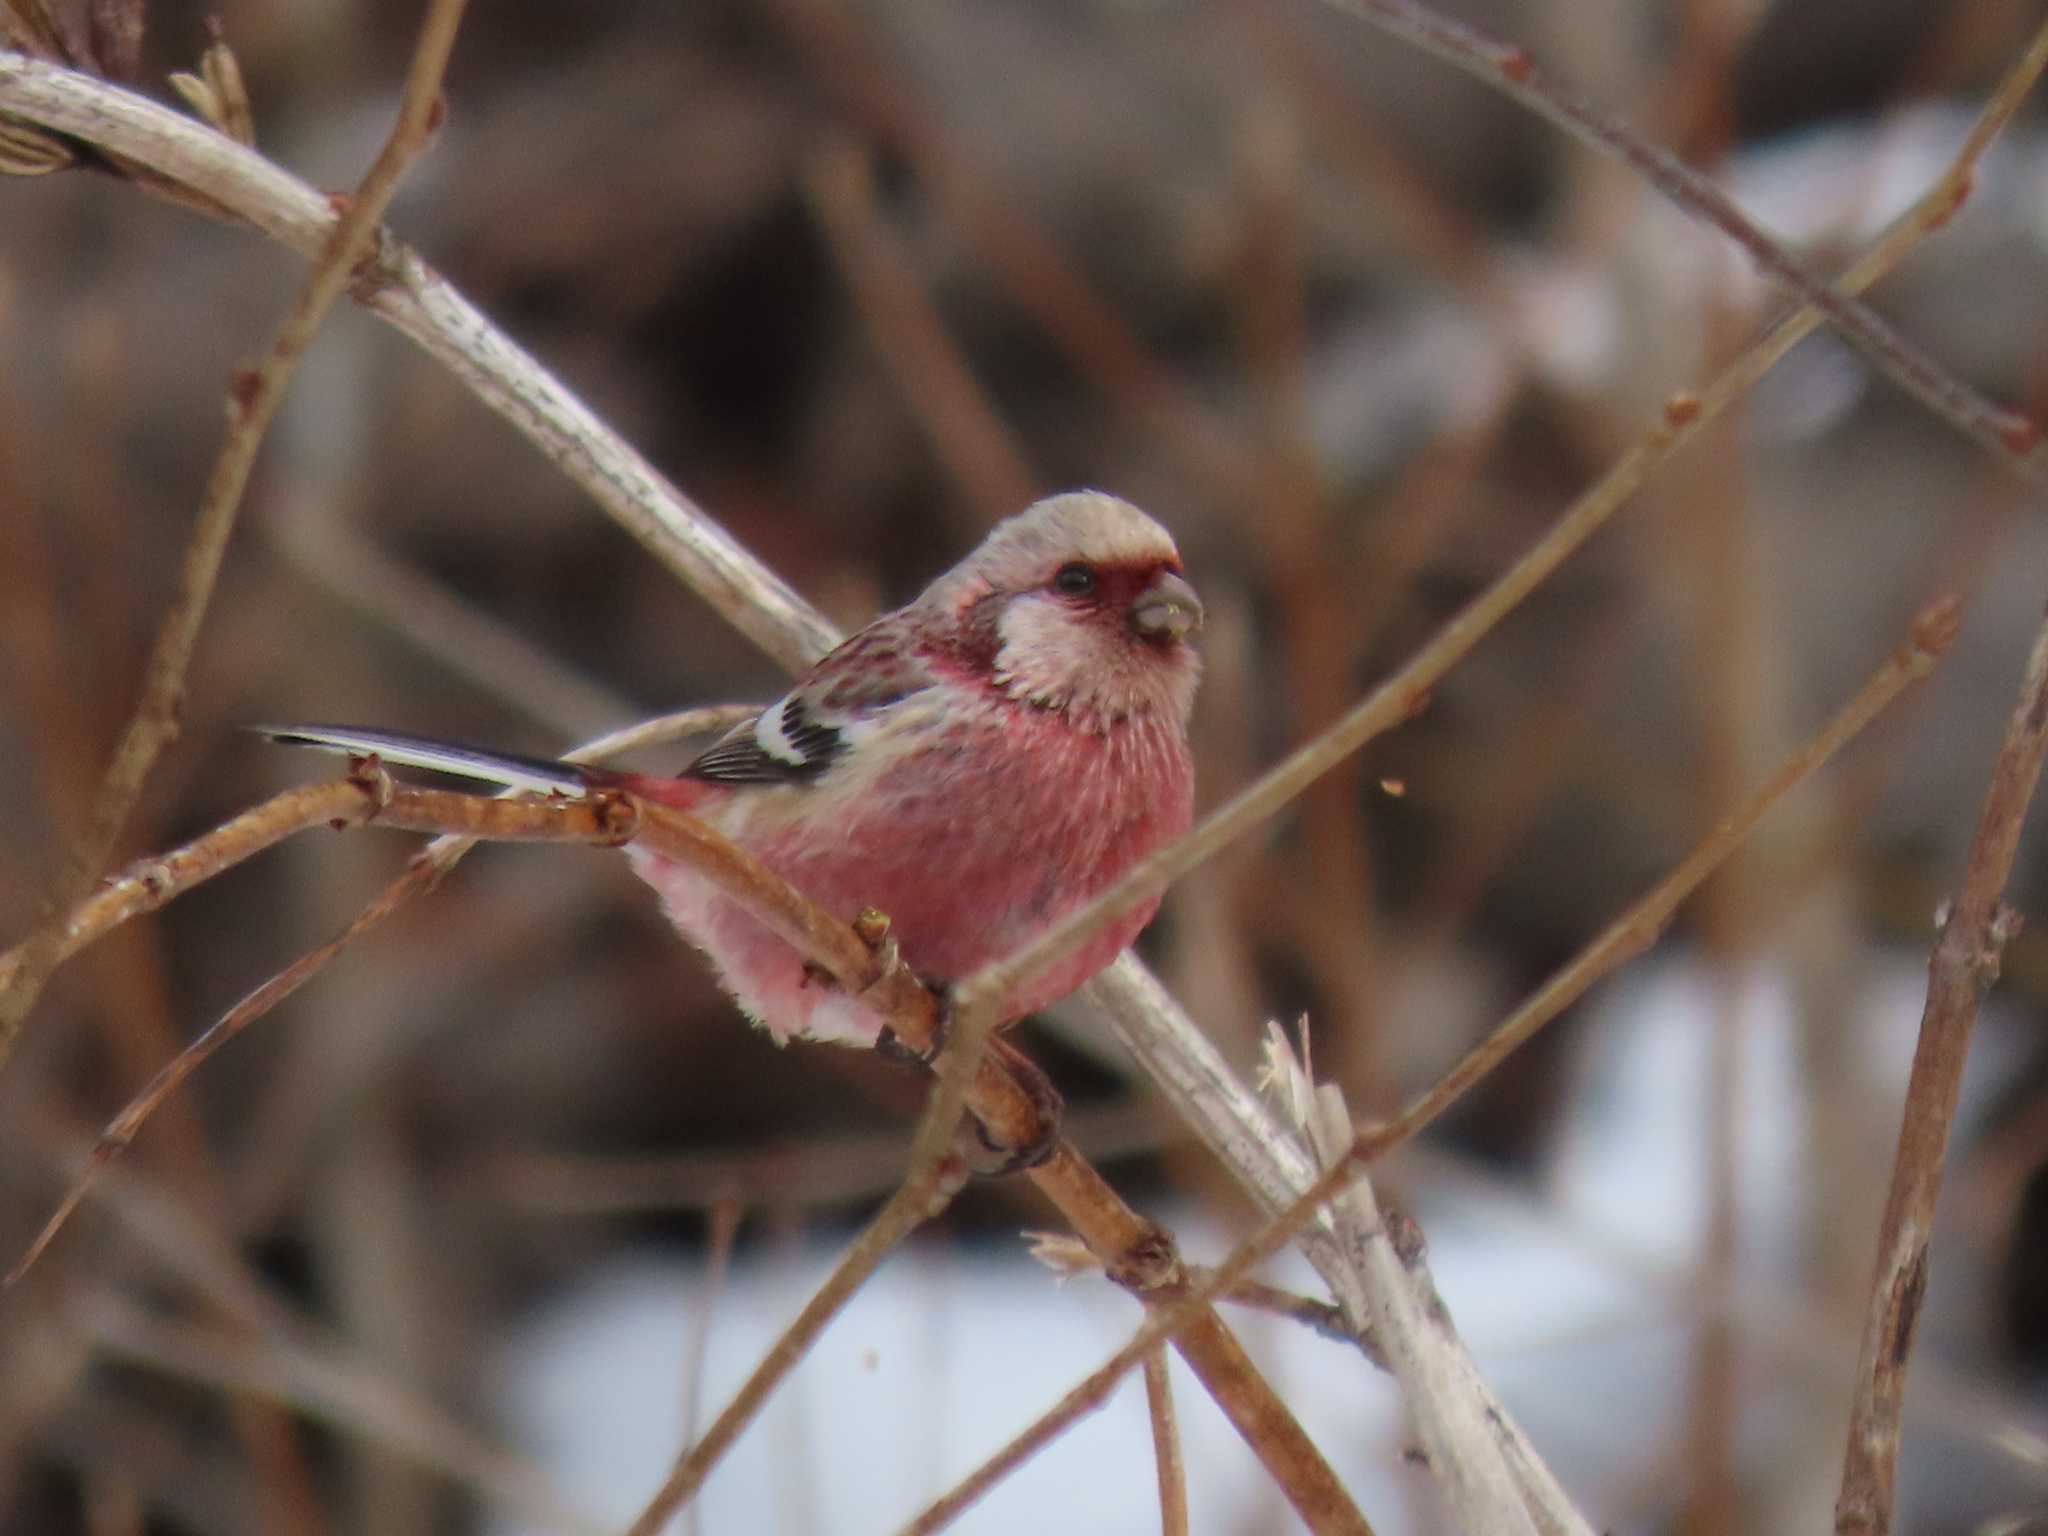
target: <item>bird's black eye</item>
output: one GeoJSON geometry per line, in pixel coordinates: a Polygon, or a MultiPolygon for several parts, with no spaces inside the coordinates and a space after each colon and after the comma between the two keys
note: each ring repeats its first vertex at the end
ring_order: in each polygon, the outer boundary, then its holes
{"type": "Polygon", "coordinates": [[[1071,562],[1058,569],[1052,584],[1058,592],[1070,596],[1088,596],[1097,589],[1097,573],[1088,565],[1082,562],[1071,562]]]}

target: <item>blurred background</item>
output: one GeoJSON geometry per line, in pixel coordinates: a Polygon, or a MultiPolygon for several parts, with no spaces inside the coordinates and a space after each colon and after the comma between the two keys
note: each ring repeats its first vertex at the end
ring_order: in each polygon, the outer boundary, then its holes
{"type": "MultiPolygon", "coordinates": [[[[1205,807],[1337,714],[1513,559],[1662,409],[1740,348],[1780,306],[1725,242],[1521,110],[1350,17],[1299,0],[474,6],[455,53],[445,126],[392,212],[395,229],[750,547],[844,626],[904,599],[1035,494],[1089,484],[1136,499],[1173,528],[1210,615],[1196,734],[1205,807]]],[[[1316,1067],[1369,1116],[1418,1091],[1665,869],[1855,689],[1938,591],[1969,603],[1952,658],[1788,805],[1643,957],[1516,1057],[1382,1177],[1432,1238],[1440,1287],[1488,1373],[1602,1530],[1715,1533],[1829,1529],[1857,1339],[1935,912],[1954,881],[2048,583],[2048,525],[1992,461],[1822,336],[1806,343],[1478,650],[1419,716],[1174,892],[1142,949],[1235,1066],[1250,1074],[1264,1022],[1308,1020],[1316,1067]]],[[[13,1533],[615,1529],[659,1483],[694,1394],[713,1412],[900,1168],[920,1082],[865,1054],[773,1045],[741,1023],[614,855],[489,848],[200,1072],[0,1313],[0,1528],[13,1533]]],[[[780,674],[450,378],[364,315],[335,315],[266,446],[191,676],[183,725],[123,843],[123,858],[172,845],[325,766],[248,737],[253,721],[356,720],[544,753],[661,709],[773,696],[780,674]]],[[[0,934],[26,931],[131,705],[220,432],[227,381],[266,345],[303,272],[289,254],[95,173],[0,180],[0,934]]],[[[1457,6],[1714,174],[1817,267],[1840,264],[1933,179],[2041,13],[2008,0],[1491,0],[1457,6]]],[[[1024,1186],[976,1187],[872,1286],[706,1497],[704,1530],[891,1530],[1120,1343],[1137,1312],[1098,1280],[1055,1285],[1018,1236],[1053,1219],[1024,1186]]],[[[1966,1086],[1909,1400],[1902,1508],[1914,1533],[2048,1531],[2048,925],[2014,944],[1966,1086]]],[[[308,835],[121,932],[60,972],[0,1079],[0,1255],[19,1252],[99,1127],[183,1041],[349,917],[403,865],[409,838],[308,835]]],[[[421,8],[388,0],[152,0],[138,88],[195,67],[213,17],[246,73],[260,149],[322,188],[353,186],[386,133],[421,8]]],[[[1875,296],[1906,332],[1991,396],[2048,412],[2048,141],[2029,110],[1958,217],[1875,296]]],[[[1253,1222],[1248,1205],[1080,1009],[1019,1032],[1070,1098],[1071,1130],[1126,1195],[1212,1259],[1253,1222]]],[[[1383,1532],[1440,1530],[1387,1382],[1344,1346],[1256,1317],[1245,1330],[1383,1532]]],[[[1141,1399],[1132,1386],[962,1529],[1155,1529],[1141,1399]]],[[[1184,1376],[1199,1531],[1264,1532],[1290,1517],[1184,1376]]],[[[2012,896],[2027,912],[2048,893],[2032,836],[2012,896]]]]}

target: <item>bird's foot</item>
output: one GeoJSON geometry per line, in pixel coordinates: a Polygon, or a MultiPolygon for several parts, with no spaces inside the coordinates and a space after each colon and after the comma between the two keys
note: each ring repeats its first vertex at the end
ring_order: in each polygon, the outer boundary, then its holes
{"type": "Polygon", "coordinates": [[[1025,1053],[998,1036],[989,1041],[989,1056],[1030,1098],[1035,1126],[1022,1141],[1011,1145],[1011,1138],[995,1136],[979,1119],[971,1115],[966,1118],[984,1155],[969,1158],[969,1165],[978,1177],[1001,1178],[1038,1167],[1050,1160],[1059,1146],[1065,1102],[1047,1075],[1025,1053]]]}

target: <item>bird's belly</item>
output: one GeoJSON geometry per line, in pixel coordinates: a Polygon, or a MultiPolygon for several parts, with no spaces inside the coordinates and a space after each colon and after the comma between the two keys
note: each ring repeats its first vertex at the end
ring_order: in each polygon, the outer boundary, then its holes
{"type": "MultiPolygon", "coordinates": [[[[1114,758],[1099,742],[1055,740],[1047,751],[1019,752],[1011,738],[999,753],[954,746],[941,761],[909,759],[888,766],[849,800],[857,809],[832,820],[829,799],[807,786],[767,792],[816,799],[756,810],[738,804],[719,828],[808,897],[844,920],[871,906],[888,915],[904,961],[928,980],[955,981],[1012,952],[1103,890],[1135,862],[1185,829],[1191,817],[1191,788],[1184,748],[1173,738],[1157,742],[1158,760],[1134,764],[1114,758]],[[820,818],[783,814],[815,805],[820,818]]],[[[871,1041],[880,1023],[868,1010],[808,978],[795,951],[690,870],[642,853],[635,866],[661,892],[673,920],[712,960],[741,1005],[780,1039],[793,1035],[871,1041]]],[[[1006,1000],[1005,1019],[1018,1017],[1066,994],[1108,963],[1144,926],[1158,905],[1155,898],[1142,902],[1078,952],[1006,1000]]]]}

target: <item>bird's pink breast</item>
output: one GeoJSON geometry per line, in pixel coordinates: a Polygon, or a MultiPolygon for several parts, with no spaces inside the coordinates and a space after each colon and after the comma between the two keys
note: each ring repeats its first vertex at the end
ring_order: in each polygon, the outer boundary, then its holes
{"type": "MultiPolygon", "coordinates": [[[[1173,724],[1142,720],[1097,736],[1077,731],[1052,712],[1013,709],[979,712],[890,761],[849,805],[819,785],[764,791],[791,799],[773,808],[739,794],[700,806],[700,813],[814,900],[845,919],[872,905],[888,914],[905,962],[930,979],[955,981],[1012,952],[1113,882],[1134,863],[1187,828],[1192,817],[1192,771],[1184,741],[1173,724]]],[[[742,1006],[776,1034],[871,1040],[879,1021],[858,1004],[807,978],[794,951],[688,870],[643,854],[635,863],[663,895],[679,928],[708,953],[742,1006]]],[[[1133,910],[1082,950],[1009,998],[1005,1016],[1017,1018],[1067,994],[1107,964],[1151,918],[1156,898],[1133,910]]]]}

